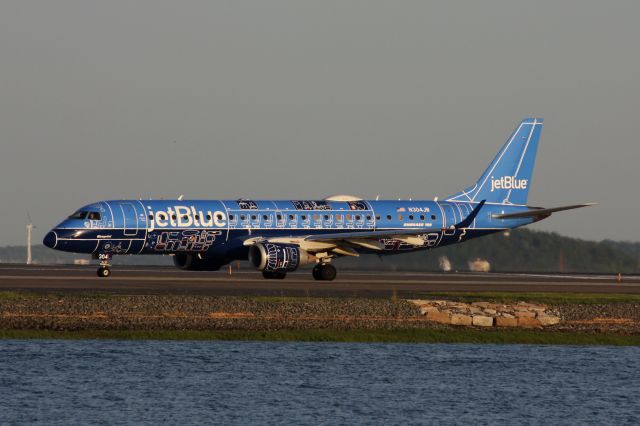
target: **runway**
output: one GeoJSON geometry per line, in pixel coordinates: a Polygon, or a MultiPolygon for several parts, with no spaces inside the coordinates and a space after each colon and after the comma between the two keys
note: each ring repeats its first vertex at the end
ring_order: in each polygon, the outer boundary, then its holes
{"type": "Polygon", "coordinates": [[[168,294],[270,296],[363,297],[419,297],[430,292],[490,292],[494,291],[523,292],[623,293],[640,294],[640,276],[626,276],[618,283],[615,275],[577,275],[446,273],[361,272],[339,271],[337,280],[330,282],[315,281],[307,269],[288,274],[285,280],[264,280],[258,271],[234,271],[230,276],[228,271],[208,272],[184,271],[169,267],[118,266],[112,268],[112,276],[108,278],[97,278],[94,266],[60,266],[0,264],[0,291],[21,291],[55,293],[79,293],[96,292],[122,294],[168,294]]]}

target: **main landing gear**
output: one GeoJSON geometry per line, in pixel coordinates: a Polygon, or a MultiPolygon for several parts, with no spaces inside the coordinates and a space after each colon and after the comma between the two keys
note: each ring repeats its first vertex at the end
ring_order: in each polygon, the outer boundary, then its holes
{"type": "Polygon", "coordinates": [[[111,274],[110,268],[111,264],[110,263],[112,258],[112,254],[98,254],[99,264],[99,268],[97,269],[97,273],[98,277],[105,278],[109,277],[111,274]]]}
{"type": "MultiPolygon", "coordinates": [[[[335,279],[337,274],[336,268],[332,265],[328,263],[319,263],[314,267],[312,271],[312,275],[315,280],[324,281],[331,281],[335,279]]],[[[286,271],[280,270],[282,271],[263,271],[262,274],[263,278],[268,279],[284,279],[287,275],[286,271]]]]}
{"type": "Polygon", "coordinates": [[[324,281],[331,281],[335,279],[337,274],[336,268],[332,265],[328,263],[319,263],[313,268],[312,273],[314,279],[324,281]]]}

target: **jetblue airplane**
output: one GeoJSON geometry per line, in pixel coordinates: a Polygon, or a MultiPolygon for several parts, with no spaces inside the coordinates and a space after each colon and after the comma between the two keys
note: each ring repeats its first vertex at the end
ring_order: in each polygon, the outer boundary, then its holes
{"type": "Polygon", "coordinates": [[[52,249],[80,253],[89,253],[99,260],[98,276],[107,277],[111,274],[110,263],[113,255],[134,254],[171,254],[176,267],[186,270],[216,270],[235,260],[247,260],[268,279],[280,279],[304,265],[314,265],[312,275],[317,280],[334,280],[337,271],[330,261],[341,256],[358,256],[362,253],[394,254],[417,250],[431,249],[530,224],[546,218],[555,212],[588,206],[594,203],[551,208],[529,207],[527,201],[543,120],[538,118],[527,118],[520,123],[479,180],[470,187],[443,200],[365,200],[354,196],[338,195],[319,200],[121,200],[96,202],[81,208],[59,224],[45,236],[43,243],[52,249]]]}

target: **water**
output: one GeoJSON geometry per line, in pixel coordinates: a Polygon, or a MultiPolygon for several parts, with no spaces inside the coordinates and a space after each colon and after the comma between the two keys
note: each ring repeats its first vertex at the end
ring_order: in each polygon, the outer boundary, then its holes
{"type": "Polygon", "coordinates": [[[359,344],[234,342],[89,341],[0,340],[0,424],[196,424],[495,424],[640,424],[640,348],[495,345],[359,344]]]}

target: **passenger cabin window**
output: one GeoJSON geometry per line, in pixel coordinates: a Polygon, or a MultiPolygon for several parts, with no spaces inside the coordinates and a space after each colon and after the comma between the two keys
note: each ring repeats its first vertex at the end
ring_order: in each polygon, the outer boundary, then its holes
{"type": "MultiPolygon", "coordinates": [[[[229,215],[229,220],[234,220],[234,215],[229,215]]],[[[209,216],[208,219],[210,218],[209,216]]]]}
{"type": "Polygon", "coordinates": [[[409,215],[409,220],[414,220],[414,216],[413,215],[409,215]]]}
{"type": "Polygon", "coordinates": [[[87,212],[85,211],[78,211],[67,217],[70,219],[78,219],[82,220],[86,218],[87,216],[87,212]]]}
{"type": "Polygon", "coordinates": [[[420,215],[420,220],[425,220],[425,216],[424,215],[420,215]]]}
{"type": "Polygon", "coordinates": [[[222,214],[217,214],[216,217],[218,221],[221,221],[222,219],[222,214]]]}
{"type": "Polygon", "coordinates": [[[89,221],[90,220],[94,220],[97,221],[101,220],[101,214],[98,212],[90,212],[88,216],[89,221]]]}
{"type": "Polygon", "coordinates": [[[380,215],[376,215],[376,220],[380,220],[381,218],[381,216],[380,215]]]}
{"type": "Polygon", "coordinates": [[[431,219],[434,220],[436,220],[436,216],[435,215],[431,215],[431,219]]]}
{"type": "Polygon", "coordinates": [[[400,214],[398,214],[398,220],[401,221],[403,220],[403,216],[400,214]]]}
{"type": "Polygon", "coordinates": [[[387,215],[386,217],[388,221],[389,219],[389,222],[392,218],[391,215],[387,215]]]}
{"type": "Polygon", "coordinates": [[[264,216],[263,214],[263,220],[265,220],[265,222],[268,218],[269,217],[265,214],[264,216]]]}

